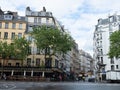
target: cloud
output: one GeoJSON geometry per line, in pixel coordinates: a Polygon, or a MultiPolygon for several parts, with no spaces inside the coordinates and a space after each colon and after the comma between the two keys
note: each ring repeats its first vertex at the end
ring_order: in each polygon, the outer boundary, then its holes
{"type": "Polygon", "coordinates": [[[79,49],[83,49],[84,50],[92,55],[93,53],[93,33],[95,29],[95,25],[97,24],[97,20],[100,18],[106,18],[108,15],[109,14],[119,13],[120,9],[120,4],[119,6],[120,0],[33,0],[1,0],[0,3],[1,8],[4,10],[19,11],[17,12],[21,15],[25,15],[25,10],[27,6],[30,6],[31,9],[37,11],[41,11],[43,6],[45,6],[47,11],[48,11],[52,12],[55,17],[64,25],[66,29],[68,29],[71,34],[75,40],[78,44],[79,45],[79,49]]]}

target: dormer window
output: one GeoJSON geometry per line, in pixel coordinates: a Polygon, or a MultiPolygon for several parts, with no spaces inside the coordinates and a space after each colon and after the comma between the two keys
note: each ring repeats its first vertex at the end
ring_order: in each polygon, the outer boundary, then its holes
{"type": "Polygon", "coordinates": [[[12,20],[12,17],[14,16],[10,15],[4,15],[4,19],[7,20],[12,20]]]}
{"type": "Polygon", "coordinates": [[[45,12],[41,12],[41,16],[45,16],[46,13],[45,12]]]}
{"type": "Polygon", "coordinates": [[[114,17],[112,15],[110,18],[109,16],[109,21],[112,22],[113,22],[114,17]]]}
{"type": "Polygon", "coordinates": [[[46,16],[49,16],[49,14],[50,13],[46,12],[46,16]]]}
{"type": "Polygon", "coordinates": [[[101,24],[102,23],[102,19],[99,19],[98,22],[98,24],[101,24]]]}

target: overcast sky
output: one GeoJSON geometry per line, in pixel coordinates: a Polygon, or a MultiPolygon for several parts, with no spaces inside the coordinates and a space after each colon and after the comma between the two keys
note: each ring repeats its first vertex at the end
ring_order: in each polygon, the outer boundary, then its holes
{"type": "Polygon", "coordinates": [[[107,15],[119,14],[120,12],[120,0],[0,0],[0,6],[2,10],[7,11],[5,10],[17,11],[19,15],[25,16],[25,10],[27,6],[30,6],[31,10],[40,11],[42,10],[43,6],[45,6],[47,11],[48,11],[52,12],[54,17],[56,17],[58,21],[59,21],[64,25],[66,29],[68,29],[74,39],[79,46],[79,49],[82,49],[87,52],[91,54],[92,56],[93,52],[93,33],[95,29],[95,25],[97,24],[97,20],[100,18],[106,18],[109,16],[107,15]]]}

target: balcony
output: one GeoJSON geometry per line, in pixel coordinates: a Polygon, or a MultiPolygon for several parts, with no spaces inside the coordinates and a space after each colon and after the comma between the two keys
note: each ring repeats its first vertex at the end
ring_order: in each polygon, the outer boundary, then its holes
{"type": "Polygon", "coordinates": [[[98,56],[102,56],[104,54],[100,52],[97,53],[98,56]]]}
{"type": "Polygon", "coordinates": [[[44,25],[51,26],[55,26],[54,23],[50,22],[52,23],[45,23],[47,22],[43,23],[44,22],[38,23],[39,22],[36,23],[32,22],[28,22],[28,25],[31,26],[39,26],[44,25]]]}
{"type": "Polygon", "coordinates": [[[102,66],[100,67],[107,65],[103,63],[99,61],[98,60],[97,65],[102,66]]]}
{"type": "Polygon", "coordinates": [[[97,48],[102,48],[102,45],[97,45],[97,48]]]}

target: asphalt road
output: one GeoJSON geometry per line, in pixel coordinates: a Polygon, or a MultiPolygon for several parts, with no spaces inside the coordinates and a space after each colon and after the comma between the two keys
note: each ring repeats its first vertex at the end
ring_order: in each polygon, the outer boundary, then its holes
{"type": "Polygon", "coordinates": [[[14,82],[8,81],[0,81],[0,90],[120,90],[120,84],[103,83],[96,83],[80,82],[20,82],[12,81],[14,82]]]}

